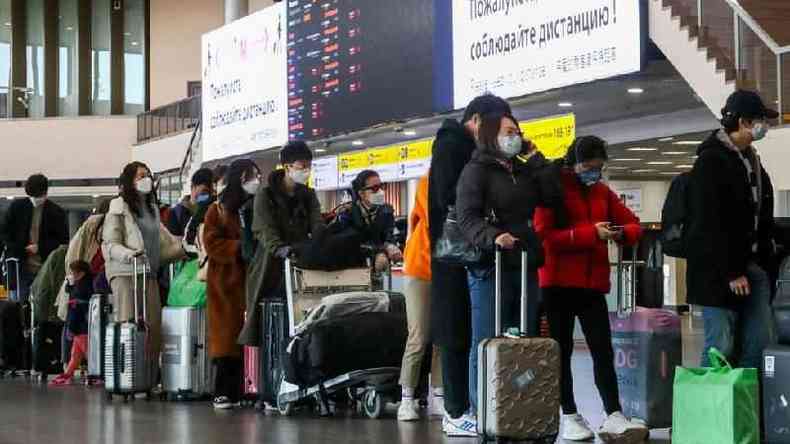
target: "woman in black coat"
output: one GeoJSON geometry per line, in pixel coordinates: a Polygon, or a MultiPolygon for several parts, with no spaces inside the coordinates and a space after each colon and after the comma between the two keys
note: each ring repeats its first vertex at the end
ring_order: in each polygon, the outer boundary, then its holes
{"type": "MultiPolygon", "coordinates": [[[[471,336],[471,310],[466,271],[463,267],[446,265],[432,260],[431,317],[431,332],[434,343],[440,348],[443,369],[445,418],[443,431],[449,436],[476,436],[476,421],[465,414],[469,411],[468,370],[471,336]]],[[[489,94],[474,99],[467,108],[462,123],[451,119],[446,120],[438,132],[433,145],[429,182],[429,231],[432,249],[442,234],[443,226],[450,206],[454,206],[456,201],[456,185],[463,169],[469,161],[476,146],[475,136],[482,115],[492,112],[510,112],[510,106],[502,99],[489,94]]]]}

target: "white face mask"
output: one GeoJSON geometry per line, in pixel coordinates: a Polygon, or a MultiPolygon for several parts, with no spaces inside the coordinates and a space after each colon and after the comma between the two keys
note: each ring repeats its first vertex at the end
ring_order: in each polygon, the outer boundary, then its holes
{"type": "Polygon", "coordinates": [[[511,135],[507,136],[498,136],[498,143],[501,151],[509,158],[511,158],[519,154],[522,150],[522,138],[517,135],[511,135]]]}
{"type": "Polygon", "coordinates": [[[768,132],[769,127],[767,123],[761,122],[756,122],[751,130],[753,140],[758,141],[764,139],[768,132]]]}
{"type": "Polygon", "coordinates": [[[47,199],[45,196],[44,197],[40,197],[36,198],[32,197],[30,198],[32,203],[34,207],[38,207],[44,204],[47,199]]]}
{"type": "Polygon", "coordinates": [[[253,179],[243,184],[243,188],[245,192],[251,195],[255,195],[260,185],[260,181],[257,179],[253,179]]]}
{"type": "Polygon", "coordinates": [[[371,205],[378,206],[384,205],[386,202],[385,194],[384,190],[379,190],[379,191],[371,194],[369,198],[371,205]]]}
{"type": "Polygon", "coordinates": [[[291,169],[288,173],[288,175],[294,182],[298,184],[307,185],[310,175],[310,169],[295,170],[291,169]]]}
{"type": "Polygon", "coordinates": [[[144,177],[136,182],[135,187],[138,193],[143,194],[141,195],[146,195],[152,192],[153,188],[153,180],[149,177],[144,177]]]}

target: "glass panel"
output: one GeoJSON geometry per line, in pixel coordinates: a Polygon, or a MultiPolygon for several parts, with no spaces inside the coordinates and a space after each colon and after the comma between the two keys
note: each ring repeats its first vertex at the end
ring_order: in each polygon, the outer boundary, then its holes
{"type": "Polygon", "coordinates": [[[77,73],[78,55],[77,51],[78,19],[77,0],[59,0],[58,30],[59,40],[58,63],[59,67],[58,82],[58,116],[78,115],[78,92],[77,73]]]}
{"type": "Polygon", "coordinates": [[[144,0],[125,0],[124,5],[124,65],[125,69],[124,82],[124,114],[138,114],[144,112],[145,78],[146,67],[144,62],[145,34],[145,19],[144,0]]]}
{"type": "Polygon", "coordinates": [[[780,123],[782,123],[790,121],[790,97],[790,55],[784,53],[782,56],[782,109],[781,111],[783,115],[780,123]]]}
{"type": "Polygon", "coordinates": [[[763,42],[745,23],[741,22],[740,27],[741,38],[740,43],[740,86],[747,89],[758,91],[761,95],[766,105],[775,109],[778,105],[777,62],[776,55],[763,42]]]}
{"type": "Polygon", "coordinates": [[[11,0],[0,0],[0,118],[5,118],[9,117],[9,92],[11,64],[11,13],[10,6],[11,0]]]}
{"type": "Polygon", "coordinates": [[[91,81],[91,112],[95,115],[109,115],[111,111],[111,85],[110,81],[111,71],[110,42],[111,38],[110,25],[111,0],[92,0],[91,41],[92,72],[91,81]]]}
{"type": "Polygon", "coordinates": [[[44,0],[27,0],[26,3],[27,28],[26,33],[27,71],[28,109],[27,116],[38,118],[44,116],[44,78],[45,68],[43,40],[44,34],[44,0]]]}
{"type": "Polygon", "coordinates": [[[734,70],[735,66],[735,48],[734,17],[732,9],[725,0],[703,0],[702,5],[702,24],[703,28],[700,35],[700,43],[709,49],[711,55],[715,56],[717,61],[717,66],[719,69],[734,70]]]}

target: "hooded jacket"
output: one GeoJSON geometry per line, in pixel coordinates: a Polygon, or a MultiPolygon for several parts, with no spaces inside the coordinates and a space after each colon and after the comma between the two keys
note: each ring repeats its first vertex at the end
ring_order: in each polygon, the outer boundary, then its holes
{"type": "Polygon", "coordinates": [[[731,292],[729,285],[731,281],[745,275],[749,262],[756,262],[767,268],[774,255],[773,241],[774,219],[773,187],[769,176],[760,165],[759,158],[751,147],[745,152],[760,175],[760,208],[758,229],[755,231],[755,202],[746,168],[738,153],[724,143],[716,130],[698,148],[698,158],[689,176],[688,195],[688,227],[685,232],[688,255],[687,290],[689,303],[706,306],[727,307],[737,306],[740,299],[731,292]],[[759,246],[756,252],[751,248],[755,243],[759,246]]]}
{"type": "MultiPolygon", "coordinates": [[[[457,189],[457,215],[460,226],[470,242],[485,251],[493,251],[495,239],[505,233],[511,233],[528,247],[530,268],[537,269],[543,262],[543,251],[532,225],[533,218],[536,207],[558,208],[562,203],[562,191],[557,168],[550,164],[539,151],[531,155],[521,154],[510,160],[486,149],[477,149],[461,175],[457,189]]],[[[505,266],[510,269],[520,269],[520,253],[510,250],[504,255],[505,266]]]]}
{"type": "Polygon", "coordinates": [[[296,243],[307,240],[324,225],[321,216],[320,204],[314,191],[303,185],[297,184],[294,195],[288,197],[283,188],[284,171],[279,170],[270,173],[267,184],[261,186],[255,196],[252,226],[252,231],[258,243],[251,262],[247,265],[246,298],[247,316],[237,342],[244,345],[259,345],[261,340],[260,321],[261,308],[260,303],[264,297],[281,297],[281,294],[273,294],[280,286],[283,276],[283,261],[274,257],[276,250],[284,246],[292,246],[296,243]]]}

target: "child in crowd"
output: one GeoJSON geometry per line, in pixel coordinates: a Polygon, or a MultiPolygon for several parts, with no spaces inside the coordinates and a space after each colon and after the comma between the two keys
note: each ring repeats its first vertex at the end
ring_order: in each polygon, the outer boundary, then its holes
{"type": "Polygon", "coordinates": [[[69,295],[69,305],[66,323],[67,334],[73,336],[73,342],[70,361],[65,372],[54,379],[50,384],[54,386],[69,385],[75,372],[88,354],[88,317],[89,303],[93,293],[93,279],[91,275],[90,266],[86,261],[78,260],[70,264],[71,276],[65,290],[69,295]]]}

